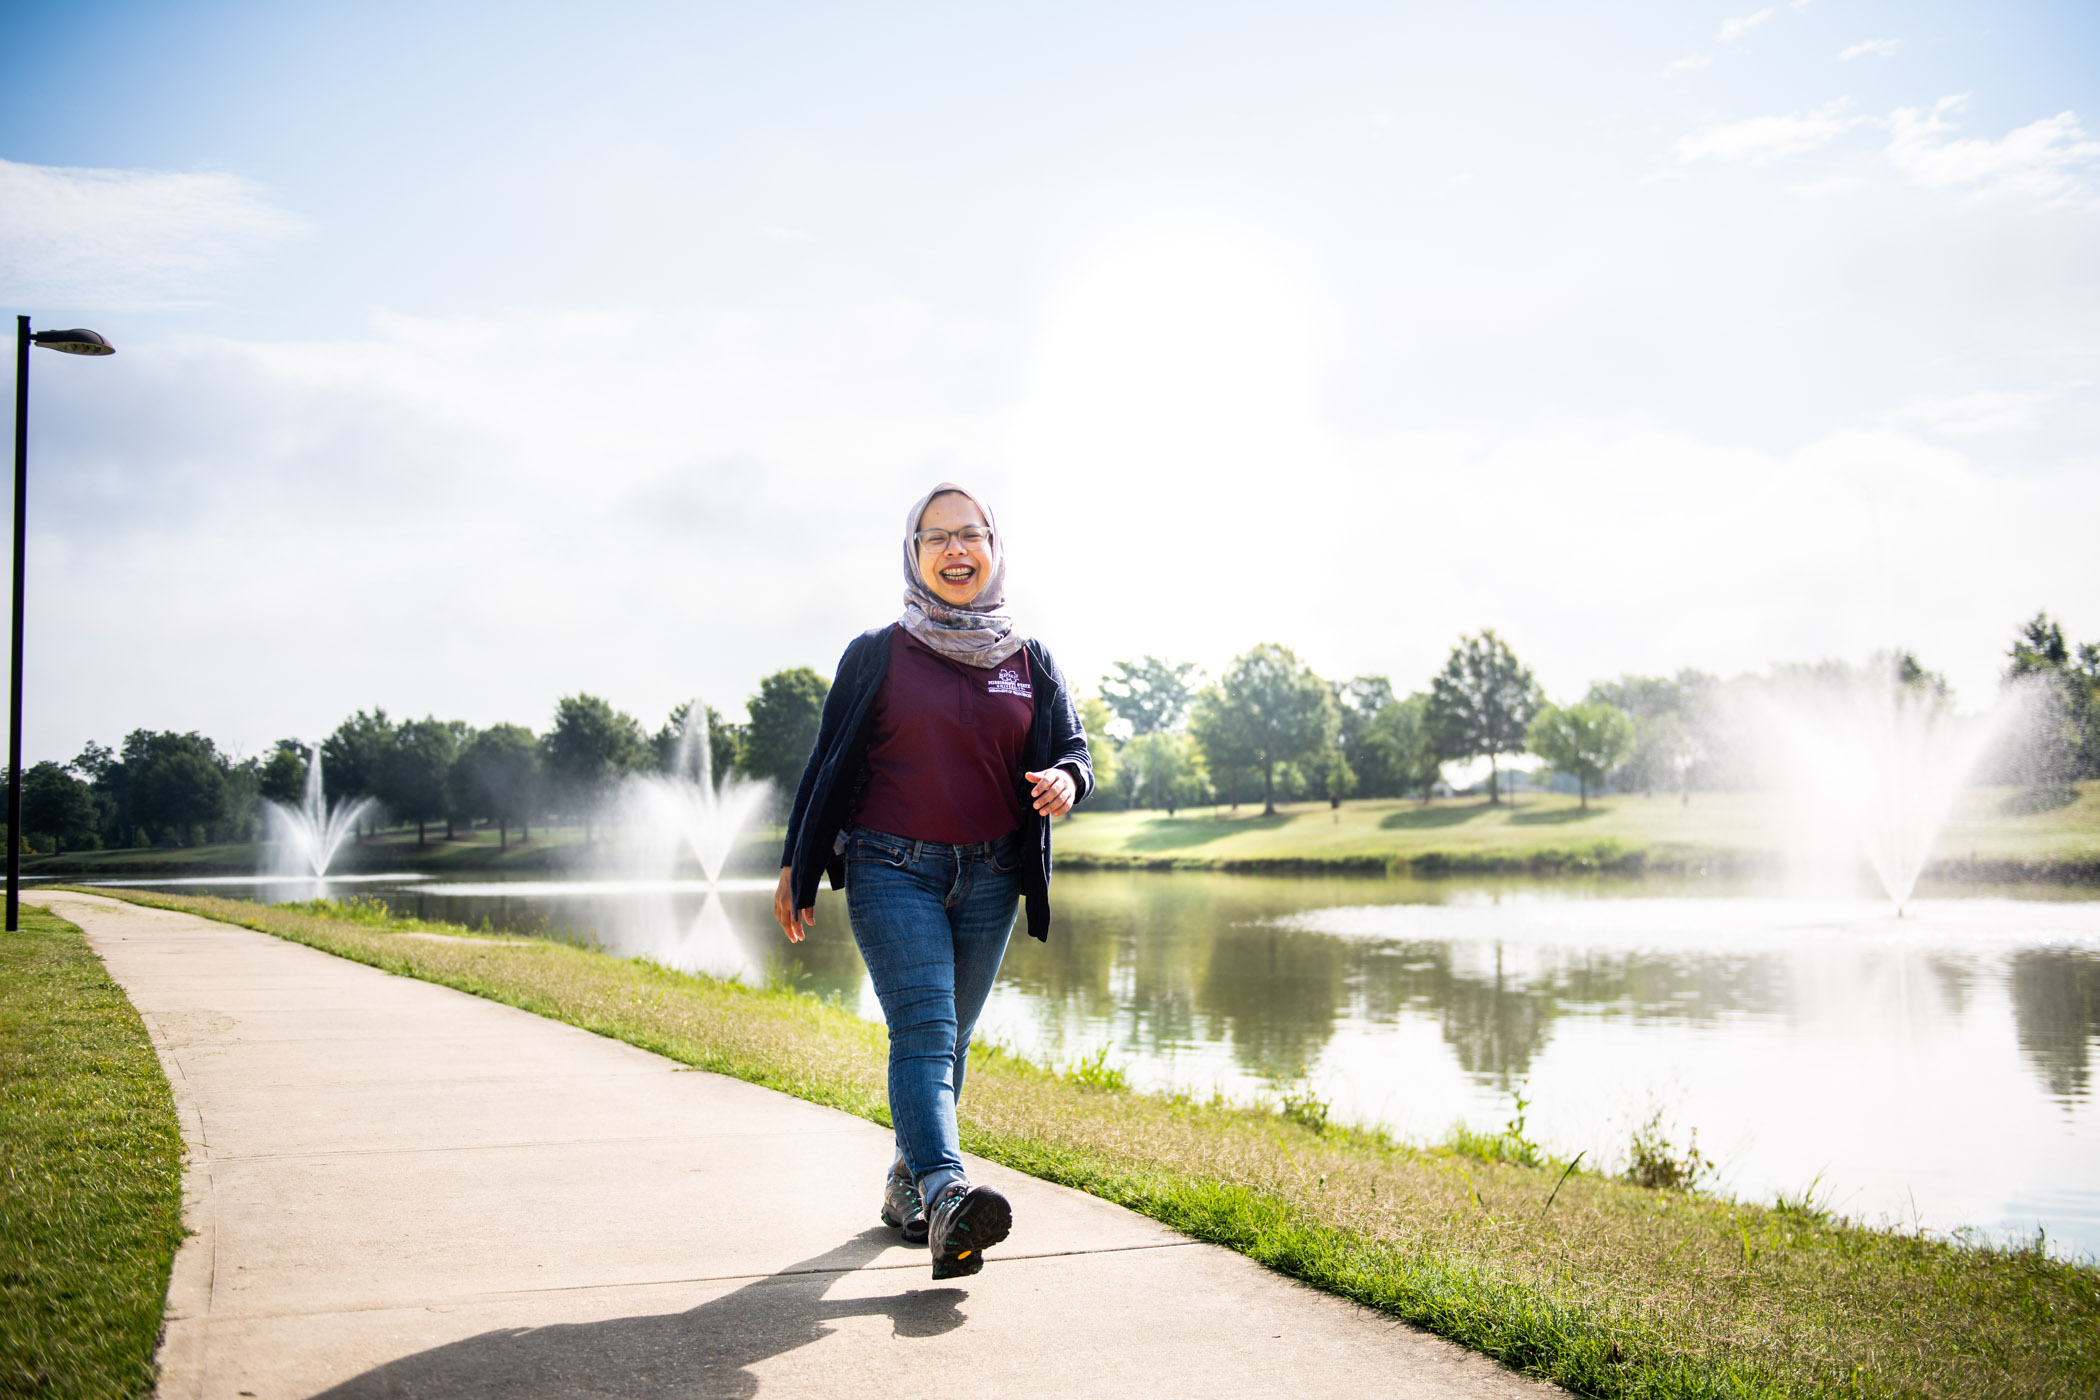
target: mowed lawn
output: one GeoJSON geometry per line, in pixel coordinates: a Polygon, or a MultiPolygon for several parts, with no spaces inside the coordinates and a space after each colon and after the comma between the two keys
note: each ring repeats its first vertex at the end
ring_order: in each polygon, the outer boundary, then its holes
{"type": "MultiPolygon", "coordinates": [[[[1594,797],[1585,810],[1573,795],[1529,793],[1493,806],[1483,798],[1345,801],[1338,810],[1321,803],[1288,804],[1265,816],[1258,802],[1176,813],[1084,811],[1056,828],[1057,854],[1073,864],[1280,862],[1307,863],[1570,860],[1609,863],[1637,855],[1659,864],[1770,860],[1785,849],[1786,804],[1770,793],[1694,793],[1687,803],[1677,793],[1594,797]]],[[[1978,788],[1963,795],[1935,847],[1941,860],[2100,861],[2100,782],[2086,782],[2070,803],[2035,812],[2013,788],[1978,788]]]]}

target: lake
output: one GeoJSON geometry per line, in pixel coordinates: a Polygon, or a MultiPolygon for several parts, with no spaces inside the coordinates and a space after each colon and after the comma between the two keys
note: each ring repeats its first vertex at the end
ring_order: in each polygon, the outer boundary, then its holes
{"type": "MultiPolygon", "coordinates": [[[[1456,1121],[1497,1129],[1528,1099],[1527,1136],[1593,1166],[1622,1166],[1633,1127],[1660,1111],[1680,1146],[1693,1131],[1722,1191],[1753,1201],[1810,1189],[1839,1213],[1902,1226],[2046,1241],[2055,1253],[2100,1255],[2100,1130],[2090,1081],[2100,1050],[2100,902],[2091,891],[1925,890],[1900,919],[1877,899],[1775,899],[1710,883],[1576,879],[1451,881],[1071,871],[1057,875],[1053,937],[1047,947],[1017,934],[979,1032],[1035,1057],[1070,1063],[1105,1046],[1136,1085],[1253,1100],[1286,1084],[1307,1084],[1339,1117],[1434,1141],[1456,1121]]],[[[836,894],[821,895],[816,933],[793,954],[770,921],[771,881],[682,882],[494,881],[368,877],[330,890],[376,896],[403,913],[584,941],[693,970],[757,980],[786,977],[880,1019],[836,894]]],[[[312,887],[193,881],[155,885],[266,898],[311,898],[312,887]]]]}

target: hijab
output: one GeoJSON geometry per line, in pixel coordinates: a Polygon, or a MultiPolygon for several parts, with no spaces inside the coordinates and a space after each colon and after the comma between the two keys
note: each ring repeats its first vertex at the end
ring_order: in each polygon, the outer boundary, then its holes
{"type": "Polygon", "coordinates": [[[904,610],[898,622],[922,643],[943,656],[980,668],[994,668],[1021,648],[1023,639],[1004,610],[1005,561],[1002,541],[991,510],[973,495],[952,483],[942,482],[917,501],[907,515],[902,557],[905,577],[904,610]],[[920,574],[917,535],[924,514],[936,496],[948,493],[959,494],[976,506],[990,534],[990,569],[977,595],[963,608],[944,601],[926,585],[920,574]]]}

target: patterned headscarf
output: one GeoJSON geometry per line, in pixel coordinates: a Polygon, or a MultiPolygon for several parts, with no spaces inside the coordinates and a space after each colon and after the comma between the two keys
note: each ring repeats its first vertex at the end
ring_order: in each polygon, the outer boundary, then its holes
{"type": "Polygon", "coordinates": [[[906,586],[901,624],[926,646],[947,657],[987,670],[1010,658],[1024,643],[1004,609],[1005,564],[1003,543],[991,510],[973,495],[952,483],[942,482],[917,501],[907,515],[903,549],[903,563],[906,586]],[[979,592],[966,607],[956,607],[943,600],[924,583],[919,570],[919,552],[916,537],[924,514],[935,497],[945,493],[960,494],[976,506],[991,533],[990,569],[979,592]]]}

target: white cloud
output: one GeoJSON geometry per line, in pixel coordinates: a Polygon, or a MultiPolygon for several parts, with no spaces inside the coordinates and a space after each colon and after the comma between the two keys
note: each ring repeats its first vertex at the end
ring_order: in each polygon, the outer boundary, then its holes
{"type": "Polygon", "coordinates": [[[1767,22],[1774,12],[1769,7],[1745,16],[1733,17],[1725,20],[1718,33],[1718,38],[1724,42],[1732,42],[1767,22]]]}
{"type": "Polygon", "coordinates": [[[1948,438],[1965,439],[2007,432],[2030,432],[2039,426],[2040,409],[2054,397],[2053,393],[1989,391],[1955,395],[1924,395],[1913,398],[1901,408],[1880,418],[1884,425],[1897,428],[1921,428],[1948,438]]]}
{"type": "Polygon", "coordinates": [[[1997,140],[1951,138],[1958,126],[1947,119],[1966,104],[1967,93],[1943,98],[1926,114],[1912,108],[1898,108],[1888,118],[1892,137],[1886,153],[1898,171],[1927,188],[1969,187],[1982,192],[2013,192],[2046,199],[2070,196],[2086,188],[2082,173],[2100,160],[2100,143],[2090,139],[2071,110],[2015,129],[1997,140]]]}
{"type": "Polygon", "coordinates": [[[1713,61],[1709,55],[1690,55],[1670,62],[1662,71],[1662,76],[1669,77],[1685,72],[1693,71],[1710,67],[1713,61]]]}
{"type": "Polygon", "coordinates": [[[19,302],[131,307],[189,303],[209,297],[234,269],[266,247],[303,228],[301,222],[272,203],[261,186],[235,175],[41,166],[0,160],[0,295],[19,302]]]}
{"type": "Polygon", "coordinates": [[[1846,102],[1841,99],[1803,113],[1762,116],[1719,125],[1679,139],[1673,148],[1680,163],[1712,160],[1762,165],[1820,148],[1857,123],[1858,118],[1846,114],[1846,102]]]}
{"type": "Polygon", "coordinates": [[[1838,56],[1840,61],[1847,61],[1866,56],[1890,57],[1894,55],[1900,46],[1900,40],[1891,38],[1876,38],[1854,44],[1841,51],[1838,56]]]}

